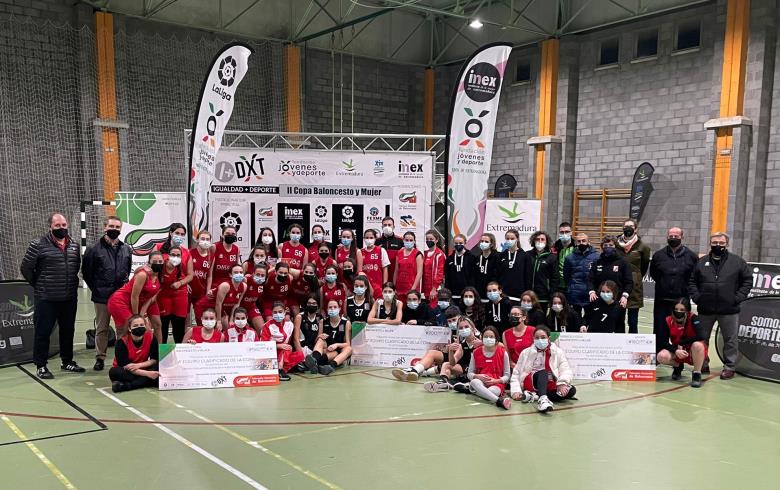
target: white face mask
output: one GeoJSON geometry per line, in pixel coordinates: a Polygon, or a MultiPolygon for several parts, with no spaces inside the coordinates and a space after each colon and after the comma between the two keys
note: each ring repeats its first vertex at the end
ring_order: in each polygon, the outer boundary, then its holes
{"type": "Polygon", "coordinates": [[[207,249],[210,248],[211,244],[211,241],[209,240],[200,240],[198,243],[199,248],[203,249],[207,249]]]}
{"type": "Polygon", "coordinates": [[[384,226],[383,229],[383,234],[387,236],[392,236],[394,231],[393,227],[389,226],[384,226]]]}
{"type": "Polygon", "coordinates": [[[236,319],[234,322],[235,325],[240,328],[244,328],[247,324],[247,320],[245,319],[236,319]]]}
{"type": "Polygon", "coordinates": [[[463,300],[464,305],[467,306],[472,306],[474,303],[474,298],[470,297],[464,297],[463,300]]]}
{"type": "Polygon", "coordinates": [[[312,234],[312,239],[315,241],[321,242],[323,239],[323,234],[319,233],[316,233],[312,234]]]}
{"type": "Polygon", "coordinates": [[[262,243],[266,245],[270,245],[273,241],[273,237],[269,236],[263,236],[261,239],[262,243]]]}
{"type": "Polygon", "coordinates": [[[213,329],[216,325],[216,319],[204,319],[206,320],[202,320],[203,327],[207,329],[213,329]]]}
{"type": "Polygon", "coordinates": [[[535,246],[536,250],[541,252],[541,251],[545,250],[546,247],[546,243],[544,242],[537,241],[535,244],[535,246]]]}
{"type": "Polygon", "coordinates": [[[389,302],[393,300],[395,296],[395,293],[383,293],[383,299],[388,302],[389,302]]]}
{"type": "Polygon", "coordinates": [[[563,309],[563,305],[561,304],[553,304],[551,307],[552,310],[557,313],[557,312],[561,312],[563,309]]]}
{"type": "Polygon", "coordinates": [[[492,347],[496,345],[496,339],[492,337],[487,337],[483,338],[483,344],[488,347],[492,347]]]}
{"type": "Polygon", "coordinates": [[[182,260],[180,256],[170,256],[169,259],[169,263],[174,267],[176,267],[180,265],[182,260]]]}
{"type": "Polygon", "coordinates": [[[365,238],[364,241],[365,246],[368,248],[369,248],[373,247],[375,243],[375,239],[373,239],[365,238]]]}

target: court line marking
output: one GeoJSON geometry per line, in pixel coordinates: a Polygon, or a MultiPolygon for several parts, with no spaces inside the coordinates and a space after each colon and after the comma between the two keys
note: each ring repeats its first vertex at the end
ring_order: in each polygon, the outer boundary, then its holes
{"type": "Polygon", "coordinates": [[[9,442],[0,443],[0,447],[5,446],[20,444],[27,442],[34,442],[55,439],[69,437],[79,435],[83,435],[96,432],[101,432],[108,429],[97,428],[83,431],[49,436],[39,437],[35,438],[9,442]]]}
{"type": "Polygon", "coordinates": [[[190,415],[203,421],[244,443],[269,455],[299,472],[325,486],[334,490],[340,490],[342,488],[283,456],[265,447],[258,441],[253,441],[245,436],[225,427],[190,409],[160,394],[157,394],[161,399],[183,410],[190,415]]]}
{"type": "Polygon", "coordinates": [[[120,406],[125,408],[133,414],[149,423],[160,430],[222,468],[246,483],[253,488],[260,490],[268,490],[266,487],[251,478],[199,446],[193,443],[177,433],[131,406],[113,395],[106,392],[106,388],[101,388],[96,390],[120,406]]]}
{"type": "Polygon", "coordinates": [[[76,490],[76,487],[72,483],[62,472],[57,466],[53,464],[45,454],[32,442],[28,438],[8,416],[4,415],[0,415],[0,419],[19,437],[31,451],[47,468],[58,480],[64,487],[70,490],[76,490]]]}

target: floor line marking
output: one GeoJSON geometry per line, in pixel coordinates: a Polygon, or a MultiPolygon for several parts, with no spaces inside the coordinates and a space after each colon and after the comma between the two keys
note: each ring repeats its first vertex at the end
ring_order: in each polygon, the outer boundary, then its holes
{"type": "Polygon", "coordinates": [[[269,490],[264,486],[256,481],[199,446],[193,443],[177,433],[131,406],[113,395],[106,392],[106,388],[101,388],[96,390],[120,406],[126,409],[138,417],[150,423],[155,427],[191,449],[219,466],[243,481],[253,488],[260,490],[269,490]]]}
{"type": "Polygon", "coordinates": [[[24,440],[26,445],[31,451],[47,468],[58,480],[64,487],[70,490],[76,490],[76,488],[69,480],[34,443],[28,441],[29,438],[20,430],[13,421],[5,415],[0,415],[0,419],[16,434],[19,439],[24,440]]]}

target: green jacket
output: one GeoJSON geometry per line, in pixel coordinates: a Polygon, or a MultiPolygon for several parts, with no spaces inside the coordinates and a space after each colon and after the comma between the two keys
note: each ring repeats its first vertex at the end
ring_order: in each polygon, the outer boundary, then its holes
{"type": "Polygon", "coordinates": [[[627,308],[639,308],[643,307],[643,288],[642,279],[646,274],[649,268],[651,256],[651,251],[650,247],[643,243],[640,236],[627,254],[619,241],[624,237],[619,237],[617,247],[618,254],[628,262],[631,268],[633,284],[633,288],[628,300],[627,308]]]}

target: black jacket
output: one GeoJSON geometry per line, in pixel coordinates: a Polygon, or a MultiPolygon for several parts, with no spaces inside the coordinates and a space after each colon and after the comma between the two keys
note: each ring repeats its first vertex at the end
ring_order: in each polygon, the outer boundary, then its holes
{"type": "Polygon", "coordinates": [[[519,299],[523,292],[527,290],[529,282],[527,274],[530,267],[530,256],[520,248],[510,257],[510,251],[506,250],[500,253],[499,266],[499,281],[506,296],[519,299]]]}
{"type": "Polygon", "coordinates": [[[698,261],[697,255],[685,246],[680,246],[676,252],[672,251],[671,247],[667,246],[653,253],[650,265],[650,276],[655,282],[655,301],[675,301],[681,298],[688,298],[688,284],[692,273],[698,261]]]}
{"type": "Polygon", "coordinates": [[[600,298],[596,301],[586,306],[585,307],[585,315],[587,327],[589,333],[625,333],[624,313],[624,309],[620,307],[618,301],[614,301],[609,305],[600,298]]]}
{"type": "Polygon", "coordinates": [[[709,315],[720,314],[725,315],[739,313],[740,309],[739,304],[747,298],[752,286],[752,275],[746,262],[740,257],[726,251],[724,255],[719,261],[713,260],[711,254],[706,255],[698,260],[690,279],[688,289],[690,297],[697,305],[698,313],[709,315]]]}
{"type": "Polygon", "coordinates": [[[447,257],[445,264],[445,287],[450,290],[453,296],[459,297],[462,291],[465,287],[474,285],[475,259],[471,253],[466,252],[461,256],[457,256],[457,267],[456,264],[456,255],[454,252],[447,257]]]}
{"type": "Polygon", "coordinates": [[[129,246],[118,240],[115,246],[111,246],[102,236],[98,242],[86,249],[82,264],[82,277],[91,291],[91,300],[95,303],[105,304],[113,293],[127,282],[132,266],[132,252],[129,246]]]}
{"type": "Polygon", "coordinates": [[[602,282],[607,280],[611,280],[615,282],[619,289],[615,296],[616,301],[624,293],[631,294],[633,287],[632,270],[630,265],[622,258],[616,254],[611,257],[607,257],[602,253],[600,257],[592,263],[589,276],[589,291],[595,291],[598,295],[598,289],[602,282]]]}
{"type": "Polygon", "coordinates": [[[540,253],[534,249],[528,252],[529,258],[527,276],[529,279],[529,288],[535,292],[540,302],[548,302],[552,293],[556,291],[559,276],[557,272],[558,264],[558,259],[556,254],[546,251],[540,253]]]}
{"type": "Polygon", "coordinates": [[[561,332],[579,332],[581,326],[585,325],[585,323],[581,316],[575,310],[570,309],[565,321],[565,323],[559,319],[558,315],[551,309],[548,313],[545,325],[552,331],[561,332]]]}
{"type": "Polygon", "coordinates": [[[407,323],[411,320],[415,320],[417,325],[435,325],[436,321],[429,306],[425,303],[421,302],[416,310],[413,310],[407,306],[404,306],[402,313],[402,323],[407,323]]]}
{"type": "Polygon", "coordinates": [[[500,256],[498,252],[493,249],[486,259],[482,254],[475,259],[473,273],[473,282],[472,286],[476,288],[482,298],[486,298],[486,288],[488,283],[499,280],[499,266],[500,256]]]}
{"type": "Polygon", "coordinates": [[[81,263],[81,255],[79,245],[69,236],[64,250],[59,248],[50,233],[31,242],[20,265],[20,272],[25,279],[34,289],[36,300],[53,301],[67,301],[76,299],[79,282],[78,274],[81,263]]]}
{"type": "Polygon", "coordinates": [[[501,335],[509,328],[509,314],[512,307],[510,300],[504,297],[497,303],[489,302],[484,304],[485,314],[485,326],[491,325],[497,329],[501,335]]]}

